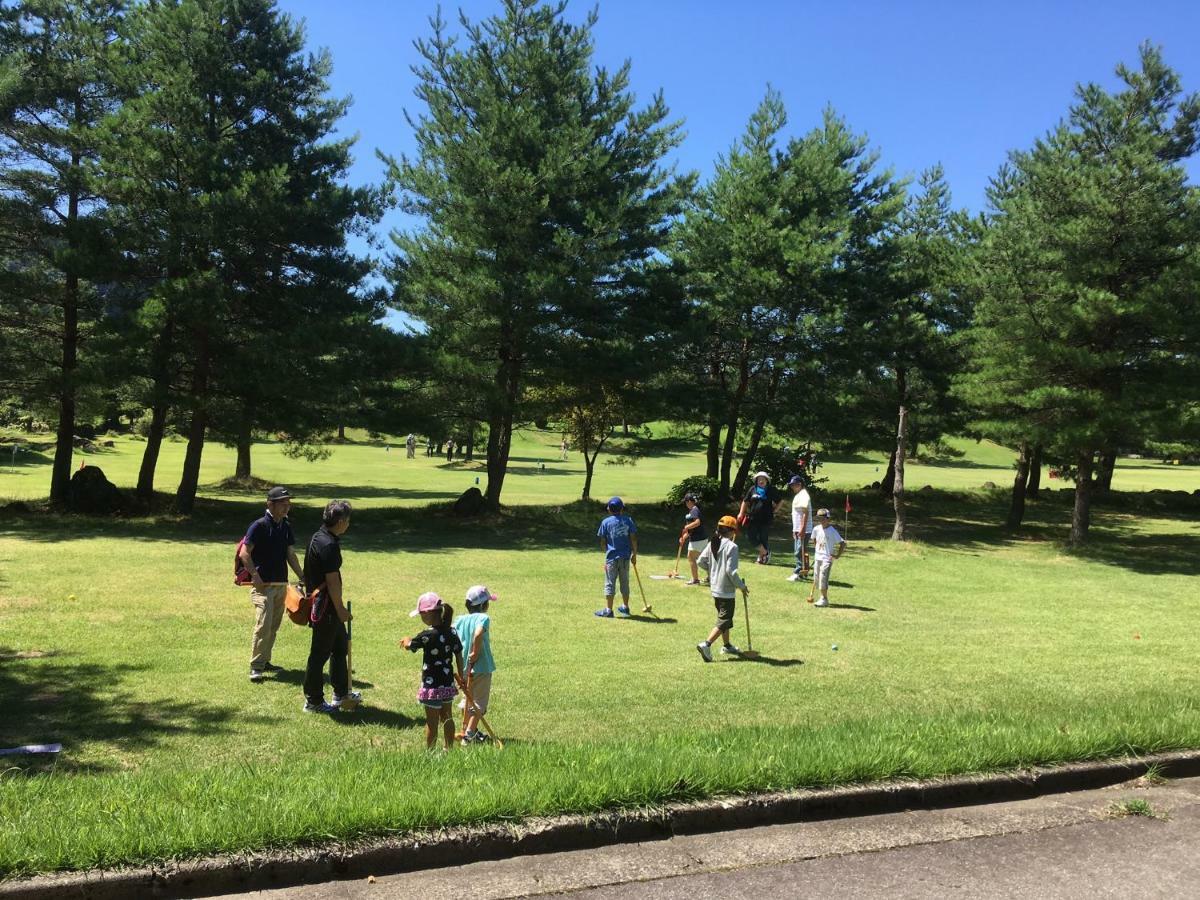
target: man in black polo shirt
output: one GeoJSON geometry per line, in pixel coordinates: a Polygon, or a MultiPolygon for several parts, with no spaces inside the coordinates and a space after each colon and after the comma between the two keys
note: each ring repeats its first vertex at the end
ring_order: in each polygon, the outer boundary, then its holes
{"type": "Polygon", "coordinates": [[[294,547],[294,535],[287,517],[291,504],[291,494],[285,487],[275,486],[268,491],[266,515],[249,525],[240,554],[243,564],[251,574],[251,599],[257,611],[253,636],[249,678],[251,682],[261,682],[264,672],[279,671],[281,667],[271,664],[272,650],[284,611],[288,566],[300,579],[302,572],[294,547]]]}
{"type": "Polygon", "coordinates": [[[310,617],[311,643],[303,689],[305,696],[304,711],[309,712],[334,712],[348,700],[347,707],[358,702],[360,694],[349,691],[347,661],[348,639],[346,625],[351,617],[343,602],[343,584],[340,572],[342,561],[340,538],[350,525],[351,504],[343,500],[333,500],[324,509],[322,527],[311,537],[304,560],[304,582],[309,593],[320,589],[314,601],[310,617]],[[330,680],[333,691],[332,703],[324,702],[324,668],[327,661],[330,665],[330,680]]]}

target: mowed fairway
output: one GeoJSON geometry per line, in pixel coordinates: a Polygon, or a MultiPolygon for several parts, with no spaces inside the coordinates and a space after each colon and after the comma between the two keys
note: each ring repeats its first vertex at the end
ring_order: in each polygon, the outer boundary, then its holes
{"type": "MultiPolygon", "coordinates": [[[[399,445],[354,444],[315,464],[286,460],[270,445],[255,446],[255,475],[288,484],[300,498],[291,516],[303,545],[325,500],[346,496],[357,508],[344,543],[347,596],[354,601],[354,677],[365,693],[362,711],[329,717],[300,713],[308,631],[284,621],[274,659],[288,670],[257,686],[246,681],[252,614],[246,591],[231,586],[233,548],[262,501],[209,486],[195,516],[105,521],[9,511],[0,528],[0,745],[62,741],[57,761],[15,756],[0,779],[0,873],[13,874],[361,836],[562,811],[588,811],[721,793],[998,769],[1037,763],[1200,745],[1195,624],[1200,607],[1200,509],[1192,499],[1133,491],[1200,488],[1197,469],[1134,460],[1118,468],[1115,497],[1096,507],[1092,547],[1072,555],[1060,545],[1071,512],[1066,492],[1029,505],[1028,528],[1015,538],[1001,530],[1006,498],[979,485],[1011,480],[1007,450],[964,443],[968,456],[947,466],[909,466],[912,499],[910,544],[890,544],[890,507],[862,490],[882,460],[830,461],[828,501],[842,521],[843,484],[851,490],[850,552],[835,565],[829,610],[806,605],[808,585],[787,583],[787,519],[778,518],[775,566],[747,565],[754,645],[764,658],[703,663],[693,647],[714,620],[708,591],[647,577],[670,570],[681,512],[660,505],[670,485],[703,469],[699,446],[651,440],[637,466],[598,465],[593,496],[623,495],[641,529],[643,583],[659,619],[601,621],[602,557],[594,537],[602,506],[575,502],[583,481],[579,455],[558,462],[556,434],[530,432],[516,448],[500,517],[463,522],[424,505],[450,500],[475,481],[479,466],[404,456],[399,445]],[[396,645],[419,628],[407,614],[420,592],[434,588],[459,608],[467,585],[486,582],[502,598],[492,607],[497,673],[489,718],[508,746],[426,755],[420,709],[414,699],[419,660],[396,645]]],[[[29,455],[0,471],[0,498],[40,498],[48,485],[47,463],[29,455]]],[[[142,444],[121,439],[114,450],[86,457],[124,487],[134,482],[142,444]]],[[[202,480],[213,485],[232,470],[232,451],[209,446],[202,480]]],[[[174,487],[183,444],[165,448],[159,487],[174,487]]],[[[740,599],[734,641],[746,639],[740,599]]]]}

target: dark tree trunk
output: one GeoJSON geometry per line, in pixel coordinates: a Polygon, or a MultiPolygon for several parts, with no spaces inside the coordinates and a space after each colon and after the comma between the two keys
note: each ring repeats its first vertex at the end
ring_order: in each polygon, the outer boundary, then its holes
{"type": "Polygon", "coordinates": [[[336,439],[339,442],[345,442],[346,438],[345,432],[345,428],[344,424],[339,424],[338,427],[336,439]]]}
{"type": "Polygon", "coordinates": [[[589,455],[587,448],[581,444],[580,450],[585,462],[585,480],[581,497],[582,500],[590,500],[590,490],[593,478],[595,464],[603,445],[608,438],[608,434],[604,434],[598,441],[593,452],[589,455]]]}
{"type": "Polygon", "coordinates": [[[708,427],[706,462],[706,477],[714,479],[719,478],[719,473],[721,453],[721,424],[714,414],[709,420],[708,427]]]}
{"type": "Polygon", "coordinates": [[[1027,488],[1027,482],[1029,478],[1031,452],[1028,442],[1022,442],[1019,449],[1016,474],[1014,478],[1010,507],[1005,526],[1010,530],[1016,530],[1022,523],[1024,514],[1027,488]]]}
{"type": "Polygon", "coordinates": [[[1077,461],[1078,470],[1075,491],[1075,498],[1069,542],[1076,546],[1085,544],[1090,524],[1090,511],[1093,467],[1093,451],[1089,449],[1080,454],[1077,461]]]}
{"type": "MultiPolygon", "coordinates": [[[[74,273],[67,275],[64,287],[64,324],[61,365],[61,382],[59,394],[59,414],[50,490],[50,500],[57,505],[65,505],[68,498],[72,466],[76,411],[76,377],[78,342],[78,309],[79,279],[74,273]]],[[[76,208],[78,202],[73,195],[71,205],[76,208]]]]}
{"type": "Polygon", "coordinates": [[[1111,489],[1112,480],[1117,456],[1116,451],[1105,451],[1100,454],[1096,478],[1095,489],[1102,493],[1108,493],[1111,489]]]}
{"type": "Polygon", "coordinates": [[[167,408],[166,402],[154,404],[151,410],[151,420],[137,484],[136,493],[138,500],[149,503],[153,496],[153,486],[157,462],[165,432],[167,408]]]}
{"type": "Polygon", "coordinates": [[[897,432],[897,444],[894,456],[894,479],[892,496],[895,516],[894,527],[891,537],[892,541],[904,541],[906,524],[905,493],[904,477],[905,467],[908,409],[902,405],[899,409],[899,418],[897,432]]]}
{"type": "Polygon", "coordinates": [[[251,430],[248,417],[239,428],[236,445],[237,455],[235,470],[235,478],[242,479],[248,479],[251,475],[251,449],[252,443],[251,430]]]}
{"type": "MultiPolygon", "coordinates": [[[[706,467],[706,476],[716,480],[719,476],[721,452],[721,422],[715,403],[708,413],[708,425],[706,467]]],[[[711,358],[709,373],[713,390],[721,383],[721,371],[720,357],[714,353],[711,358]]]]}
{"type": "Polygon", "coordinates": [[[753,427],[749,444],[732,485],[734,496],[741,496],[746,487],[746,482],[765,429],[765,423],[771,410],[771,405],[776,397],[782,372],[778,368],[773,371],[767,387],[766,399],[753,427]]]}
{"type": "Polygon", "coordinates": [[[56,504],[65,504],[71,487],[71,462],[74,449],[74,420],[76,416],[76,372],[79,344],[79,277],[72,275],[67,275],[62,310],[62,381],[59,391],[59,425],[54,444],[54,467],[50,473],[50,500],[56,504]]]}
{"type": "Polygon", "coordinates": [[[726,432],[723,448],[720,475],[720,496],[725,499],[731,498],[731,474],[732,462],[735,449],[737,428],[740,420],[742,406],[749,382],[748,341],[743,341],[739,363],[739,376],[738,384],[728,408],[725,424],[726,432]]]}
{"type": "MultiPolygon", "coordinates": [[[[519,390],[520,368],[516,360],[507,358],[502,361],[497,379],[501,388],[501,395],[489,416],[489,435],[487,453],[487,481],[485,497],[491,509],[498,509],[510,453],[513,419],[519,390]]],[[[504,345],[510,347],[515,345],[514,341],[506,340],[504,345]]]]}
{"type": "Polygon", "coordinates": [[[1041,473],[1042,467],[1043,449],[1041,444],[1034,444],[1029,464],[1029,475],[1025,493],[1028,499],[1038,499],[1040,490],[1041,473]]]}
{"type": "Polygon", "coordinates": [[[165,432],[171,385],[170,361],[174,339],[174,318],[169,312],[155,344],[151,360],[151,370],[153,381],[151,413],[151,420],[136,489],[137,498],[147,504],[153,499],[155,472],[165,432]]]}
{"type": "Polygon", "coordinates": [[[176,495],[175,506],[177,511],[184,514],[190,514],[194,508],[207,425],[210,365],[208,335],[202,331],[197,337],[191,395],[192,413],[188,433],[188,441],[181,478],[176,495]]]}
{"type": "Polygon", "coordinates": [[[883,477],[879,484],[879,489],[882,496],[887,499],[891,499],[894,488],[896,459],[896,455],[895,448],[893,448],[883,477]]]}
{"type": "Polygon", "coordinates": [[[473,461],[477,423],[471,421],[468,426],[466,449],[464,459],[467,461],[473,461]]]}
{"type": "MultiPolygon", "coordinates": [[[[67,242],[70,251],[64,286],[63,305],[63,326],[59,399],[59,414],[50,489],[50,500],[57,505],[65,505],[68,499],[72,465],[76,410],[76,379],[79,333],[79,279],[76,271],[78,246],[79,190],[72,186],[68,195],[68,206],[66,222],[67,242]]],[[[72,151],[70,170],[74,176],[80,171],[81,155],[78,151],[72,151]]],[[[76,97],[75,112],[77,122],[83,118],[82,97],[76,97]]]]}

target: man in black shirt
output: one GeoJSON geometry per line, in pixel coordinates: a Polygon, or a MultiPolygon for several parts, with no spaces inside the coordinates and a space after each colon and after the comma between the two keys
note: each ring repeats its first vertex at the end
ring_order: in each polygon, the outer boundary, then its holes
{"type": "Polygon", "coordinates": [[[347,664],[348,639],[346,625],[351,617],[343,602],[342,561],[340,538],[350,526],[351,504],[343,500],[334,500],[327,505],[323,513],[322,526],[311,538],[304,559],[304,582],[308,592],[318,591],[310,614],[311,644],[303,688],[305,697],[304,710],[308,712],[334,712],[348,699],[357,704],[359,693],[350,691],[347,664]],[[332,703],[324,702],[324,668],[327,661],[330,665],[330,680],[333,690],[332,703]]]}
{"type": "Polygon", "coordinates": [[[251,576],[251,600],[256,608],[256,620],[253,635],[249,677],[251,682],[261,682],[264,672],[280,671],[280,667],[271,663],[273,646],[282,620],[289,566],[299,579],[301,570],[294,548],[294,536],[288,517],[291,504],[291,494],[285,487],[277,486],[268,490],[266,514],[249,526],[239,553],[242,563],[251,576]]]}

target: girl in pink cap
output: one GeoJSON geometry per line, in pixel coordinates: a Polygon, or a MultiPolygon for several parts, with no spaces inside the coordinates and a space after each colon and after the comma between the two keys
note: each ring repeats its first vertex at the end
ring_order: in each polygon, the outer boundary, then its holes
{"type": "Polygon", "coordinates": [[[417,699],[426,710],[426,749],[433,749],[436,742],[438,723],[442,726],[445,749],[450,749],[454,744],[455,726],[453,718],[453,699],[457,694],[453,665],[457,665],[459,679],[463,673],[462,645],[451,624],[454,613],[451,606],[443,602],[439,595],[432,591],[421,594],[416,607],[409,616],[419,616],[427,628],[414,637],[402,639],[401,645],[412,653],[422,649],[424,654],[417,699]]]}

